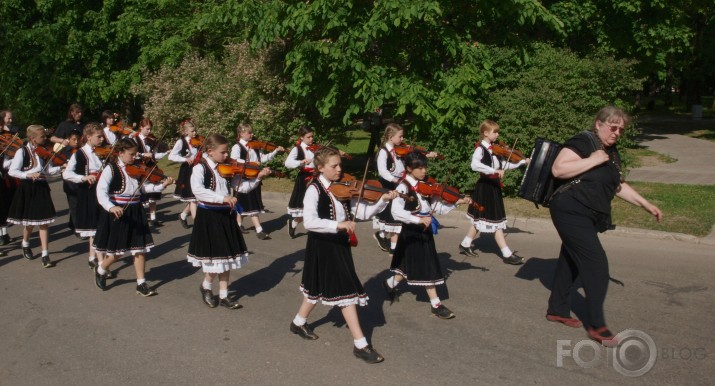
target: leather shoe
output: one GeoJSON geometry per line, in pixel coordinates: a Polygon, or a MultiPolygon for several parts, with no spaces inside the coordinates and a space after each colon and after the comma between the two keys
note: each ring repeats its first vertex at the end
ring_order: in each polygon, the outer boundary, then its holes
{"type": "Polygon", "coordinates": [[[477,257],[478,255],[478,253],[471,247],[473,246],[465,247],[460,244],[458,248],[460,254],[463,254],[467,256],[472,256],[477,257]]]}
{"type": "Polygon", "coordinates": [[[387,240],[379,235],[379,232],[374,232],[373,237],[376,241],[378,245],[378,246],[382,251],[387,252],[390,250],[389,240],[387,240]]]}
{"type": "Polygon", "coordinates": [[[510,257],[502,259],[505,264],[516,265],[520,265],[524,264],[524,258],[519,256],[513,253],[510,257]]]}
{"type": "Polygon", "coordinates": [[[93,260],[88,260],[88,266],[90,270],[95,270],[98,265],[98,260],[96,259],[91,259],[93,260]]]}
{"type": "Polygon", "coordinates": [[[181,216],[180,215],[180,220],[181,224],[184,229],[188,229],[190,228],[187,219],[188,221],[188,217],[186,218],[181,218],[181,216]]]}
{"type": "Polygon", "coordinates": [[[588,337],[593,340],[601,344],[606,347],[614,347],[618,346],[619,342],[606,326],[595,329],[591,327],[587,328],[588,337]]]}
{"type": "Polygon", "coordinates": [[[568,317],[564,317],[556,315],[546,314],[546,318],[548,321],[561,323],[569,327],[578,328],[578,327],[582,327],[582,322],[579,320],[575,318],[568,317]]]}
{"type": "Polygon", "coordinates": [[[45,255],[41,257],[42,261],[42,264],[44,268],[50,268],[55,266],[55,263],[51,261],[49,255],[45,255]]]}
{"type": "Polygon", "coordinates": [[[146,282],[136,286],[136,292],[141,295],[145,297],[153,296],[159,294],[155,290],[151,289],[146,282]]]}
{"type": "Polygon", "coordinates": [[[161,221],[154,219],[155,220],[150,220],[150,225],[152,225],[154,227],[162,227],[164,225],[161,221]]]}
{"type": "Polygon", "coordinates": [[[295,323],[291,322],[290,329],[291,332],[298,335],[304,339],[309,340],[315,340],[319,338],[308,325],[307,323],[300,326],[296,325],[295,323]]]}
{"type": "Polygon", "coordinates": [[[451,319],[455,317],[455,314],[450,310],[446,307],[444,305],[440,304],[437,308],[433,307],[431,307],[431,312],[436,316],[442,319],[451,319]]]}
{"type": "Polygon", "coordinates": [[[98,288],[102,290],[106,290],[106,275],[103,275],[99,274],[97,268],[95,268],[95,283],[98,288]]]}
{"type": "Polygon", "coordinates": [[[9,244],[11,242],[10,238],[8,234],[4,234],[6,235],[2,235],[2,237],[0,237],[0,245],[4,246],[5,245],[9,244]]]}
{"type": "Polygon", "coordinates": [[[204,289],[203,286],[200,286],[201,296],[202,294],[202,299],[207,306],[211,308],[213,308],[217,307],[218,303],[217,299],[214,296],[211,289],[204,289]]]}
{"type": "Polygon", "coordinates": [[[249,232],[248,230],[241,225],[239,225],[239,230],[240,230],[242,234],[248,234],[249,232]]]}
{"type": "Polygon", "coordinates": [[[239,309],[243,307],[242,305],[237,302],[232,301],[227,298],[224,298],[219,300],[219,305],[226,308],[231,309],[239,309]]]}
{"type": "Polygon", "coordinates": [[[353,352],[356,357],[370,364],[380,363],[380,362],[384,361],[384,357],[375,350],[371,345],[367,345],[367,346],[361,349],[354,347],[353,352]]]}
{"type": "Polygon", "coordinates": [[[295,236],[296,227],[292,226],[293,220],[292,218],[287,220],[288,232],[292,240],[293,238],[294,240],[295,236]]]}
{"type": "Polygon", "coordinates": [[[32,251],[30,247],[22,247],[22,249],[23,257],[29,260],[32,260],[34,257],[32,251]]]}
{"type": "Polygon", "coordinates": [[[390,304],[392,304],[396,301],[399,301],[399,296],[398,296],[396,288],[392,288],[388,285],[387,278],[383,283],[383,287],[384,287],[387,294],[387,298],[390,300],[390,304]]]}
{"type": "Polygon", "coordinates": [[[258,239],[262,240],[266,240],[271,239],[268,233],[262,231],[256,234],[256,235],[258,239]]]}

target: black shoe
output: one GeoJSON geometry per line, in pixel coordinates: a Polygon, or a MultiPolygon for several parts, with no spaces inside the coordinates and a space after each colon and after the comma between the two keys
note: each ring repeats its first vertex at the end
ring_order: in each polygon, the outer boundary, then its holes
{"type": "Polygon", "coordinates": [[[358,347],[354,347],[353,352],[356,357],[370,364],[380,363],[380,362],[384,361],[384,357],[371,347],[373,346],[369,345],[361,349],[356,348],[358,347]]]}
{"type": "Polygon", "coordinates": [[[392,258],[393,258],[395,251],[395,249],[391,249],[393,248],[389,249],[389,257],[392,258]]]}
{"type": "Polygon", "coordinates": [[[92,259],[94,260],[88,260],[88,265],[89,269],[94,270],[95,270],[98,265],[98,260],[96,259],[92,259]]]}
{"type": "Polygon", "coordinates": [[[87,236],[79,236],[79,239],[83,241],[85,241],[89,239],[91,237],[87,236]]]}
{"type": "Polygon", "coordinates": [[[51,261],[49,255],[44,255],[46,256],[42,256],[42,264],[44,268],[50,268],[55,266],[55,263],[51,261]]]}
{"type": "Polygon", "coordinates": [[[243,307],[242,305],[237,302],[232,301],[227,298],[224,298],[219,300],[219,305],[226,308],[231,309],[239,309],[243,307]]]}
{"type": "MultiPolygon", "coordinates": [[[[161,221],[154,219],[155,220],[150,220],[150,225],[154,227],[162,227],[164,225],[161,221]]],[[[188,227],[188,224],[187,225],[188,227]]]]}
{"type": "Polygon", "coordinates": [[[146,282],[136,286],[136,292],[141,295],[145,297],[153,296],[159,294],[155,290],[151,289],[146,282]]]}
{"type": "Polygon", "coordinates": [[[106,290],[106,274],[104,275],[99,274],[97,268],[95,268],[95,282],[96,286],[102,290],[106,290]]]}
{"type": "Polygon", "coordinates": [[[108,279],[115,279],[117,277],[116,272],[109,270],[105,273],[105,277],[108,279]]]}
{"type": "Polygon", "coordinates": [[[390,249],[390,244],[389,246],[390,241],[385,238],[381,237],[378,232],[373,233],[373,237],[376,241],[378,245],[379,248],[383,251],[388,252],[390,249]]]}
{"type": "Polygon", "coordinates": [[[248,234],[249,232],[249,231],[245,229],[242,225],[239,225],[239,230],[240,230],[242,234],[248,234]]]}
{"type": "Polygon", "coordinates": [[[296,226],[295,228],[293,225],[292,226],[293,220],[292,218],[287,220],[288,230],[289,235],[293,240],[295,237],[296,226]]]}
{"type": "Polygon", "coordinates": [[[295,323],[291,322],[290,328],[290,332],[298,335],[304,339],[309,340],[315,340],[319,338],[308,325],[307,322],[301,326],[296,325],[295,323]]]}
{"type": "Polygon", "coordinates": [[[76,238],[81,240],[83,239],[81,235],[80,234],[80,233],[75,232],[74,234],[76,238]]]}
{"type": "Polygon", "coordinates": [[[478,255],[477,251],[472,248],[471,246],[467,247],[465,247],[460,244],[458,249],[460,254],[464,254],[464,255],[477,257],[478,255]]]}
{"type": "Polygon", "coordinates": [[[211,289],[204,289],[203,286],[200,286],[200,289],[203,301],[208,307],[213,308],[217,307],[218,303],[217,299],[214,296],[211,289]]]}
{"type": "Polygon", "coordinates": [[[431,312],[436,316],[442,319],[451,319],[455,317],[455,314],[450,310],[443,305],[441,303],[438,308],[431,307],[431,312]]]}
{"type": "Polygon", "coordinates": [[[391,288],[388,284],[387,280],[386,280],[384,281],[383,282],[383,286],[385,289],[387,294],[387,298],[390,300],[390,304],[392,304],[396,301],[399,301],[399,296],[398,296],[396,288],[391,288]]]}
{"type": "Polygon", "coordinates": [[[510,257],[502,259],[505,264],[515,265],[519,265],[524,264],[524,258],[519,256],[513,253],[510,257]]]}
{"type": "Polygon", "coordinates": [[[29,260],[32,260],[34,257],[32,251],[30,247],[22,247],[22,249],[23,257],[29,260]]]}
{"type": "Polygon", "coordinates": [[[8,234],[7,234],[0,236],[0,245],[5,246],[3,245],[8,245],[11,241],[11,240],[8,234]]]}
{"type": "Polygon", "coordinates": [[[180,215],[180,220],[181,224],[184,229],[188,229],[190,228],[187,220],[189,218],[181,218],[181,216],[180,215]]]}
{"type": "Polygon", "coordinates": [[[256,235],[258,239],[262,240],[266,240],[271,239],[268,233],[262,231],[256,234],[256,235]]]}

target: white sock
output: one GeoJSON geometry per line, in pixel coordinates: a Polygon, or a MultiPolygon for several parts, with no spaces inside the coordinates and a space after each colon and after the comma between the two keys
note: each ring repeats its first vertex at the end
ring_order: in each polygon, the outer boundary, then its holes
{"type": "Polygon", "coordinates": [[[462,246],[466,248],[472,247],[471,246],[473,239],[467,236],[466,235],[461,244],[461,246],[462,246]]]}
{"type": "Polygon", "coordinates": [[[390,245],[390,249],[393,250],[396,248],[396,244],[398,243],[394,242],[391,242],[390,245]]]}
{"type": "Polygon", "coordinates": [[[25,248],[29,247],[30,245],[29,241],[23,240],[22,241],[22,247],[25,248]]]}
{"type": "Polygon", "coordinates": [[[294,219],[292,219],[291,222],[291,227],[295,228],[296,227],[298,226],[298,222],[294,219]]]}
{"type": "Polygon", "coordinates": [[[220,289],[219,294],[220,299],[226,299],[228,295],[228,290],[221,290],[220,289]]]}
{"type": "Polygon", "coordinates": [[[368,344],[366,338],[364,337],[361,338],[353,341],[356,348],[361,349],[365,348],[368,344]]]}
{"type": "Polygon", "coordinates": [[[205,280],[202,283],[202,288],[206,290],[211,290],[212,288],[212,283],[205,280]]]}
{"type": "Polygon", "coordinates": [[[293,320],[293,322],[296,326],[300,326],[304,325],[307,321],[307,319],[303,318],[299,315],[297,314],[293,320]]]}
{"type": "Polygon", "coordinates": [[[395,288],[398,283],[395,279],[395,276],[393,276],[387,279],[387,285],[391,288],[395,288]]]}
{"type": "Polygon", "coordinates": [[[89,261],[95,261],[97,259],[96,256],[90,255],[89,256],[89,261]]]}
{"type": "Polygon", "coordinates": [[[188,216],[189,215],[185,212],[181,212],[180,214],[180,218],[183,220],[186,220],[188,216]]]}
{"type": "Polygon", "coordinates": [[[262,226],[258,226],[259,227],[256,227],[255,231],[257,232],[255,233],[259,233],[263,232],[263,230],[262,226]]]}
{"type": "Polygon", "coordinates": [[[97,274],[98,272],[101,276],[102,275],[106,274],[107,271],[101,267],[101,264],[97,269],[97,274]]]}
{"type": "Polygon", "coordinates": [[[435,297],[437,298],[430,299],[430,301],[432,305],[433,308],[438,308],[438,307],[441,303],[440,299],[439,297],[435,297]]]}
{"type": "Polygon", "coordinates": [[[150,214],[150,218],[151,220],[155,220],[156,218],[156,214],[155,212],[151,212],[150,214]]]}
{"type": "Polygon", "coordinates": [[[137,279],[137,285],[140,285],[146,282],[147,281],[143,278],[141,279],[137,279]]]}
{"type": "Polygon", "coordinates": [[[504,258],[509,258],[512,254],[512,252],[508,246],[507,247],[501,248],[501,252],[504,258]]]}
{"type": "Polygon", "coordinates": [[[384,231],[380,231],[379,233],[379,237],[384,238],[385,238],[385,233],[384,231]]]}
{"type": "Polygon", "coordinates": [[[47,250],[42,250],[41,252],[41,256],[44,257],[49,255],[47,250]]]}

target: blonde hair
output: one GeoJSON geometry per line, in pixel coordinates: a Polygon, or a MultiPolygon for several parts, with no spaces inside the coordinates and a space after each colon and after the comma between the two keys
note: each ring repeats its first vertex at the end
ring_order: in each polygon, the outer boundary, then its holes
{"type": "Polygon", "coordinates": [[[46,128],[44,126],[40,125],[31,125],[27,127],[26,132],[28,137],[34,137],[38,136],[39,133],[44,133],[46,132],[46,128]]]}
{"type": "Polygon", "coordinates": [[[250,124],[244,123],[239,123],[236,129],[236,135],[240,137],[240,133],[251,131],[253,130],[252,126],[250,124]]]}
{"type": "Polygon", "coordinates": [[[206,151],[214,149],[221,145],[228,144],[228,140],[222,135],[215,133],[208,136],[205,140],[203,146],[203,150],[206,151]]]}
{"type": "Polygon", "coordinates": [[[597,113],[593,123],[592,130],[596,131],[596,123],[599,121],[606,123],[615,122],[613,121],[622,120],[624,127],[628,125],[631,119],[629,115],[621,109],[617,107],[613,106],[605,106],[597,113]]]}
{"type": "Polygon", "coordinates": [[[179,133],[182,137],[183,136],[187,133],[186,132],[187,127],[191,127],[195,128],[195,126],[191,120],[189,119],[184,119],[179,125],[179,133]]]}
{"type": "Polygon", "coordinates": [[[103,130],[100,123],[96,122],[89,122],[84,126],[83,130],[83,134],[85,137],[89,137],[97,132],[102,132],[103,130]]]}
{"type": "Polygon", "coordinates": [[[340,157],[340,153],[338,149],[330,146],[325,146],[315,151],[313,161],[317,171],[318,167],[322,167],[326,165],[328,161],[332,156],[336,156],[340,157]]]}
{"type": "Polygon", "coordinates": [[[382,144],[388,143],[386,142],[400,131],[404,131],[404,129],[399,124],[395,123],[391,123],[386,126],[384,134],[383,133],[382,144]]]}
{"type": "Polygon", "coordinates": [[[482,137],[488,132],[490,133],[495,131],[498,132],[500,128],[498,124],[495,122],[491,120],[484,120],[480,125],[479,130],[480,134],[482,137]]]}

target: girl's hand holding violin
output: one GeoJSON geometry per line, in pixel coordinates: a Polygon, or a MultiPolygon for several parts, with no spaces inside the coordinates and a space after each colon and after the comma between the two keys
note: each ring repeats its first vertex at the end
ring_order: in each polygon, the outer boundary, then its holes
{"type": "Polygon", "coordinates": [[[110,213],[113,214],[118,220],[123,214],[123,209],[119,206],[114,206],[110,208],[110,213]]]}
{"type": "Polygon", "coordinates": [[[223,202],[232,206],[232,207],[236,205],[237,202],[237,198],[232,196],[225,196],[223,200],[223,202]]]}
{"type": "Polygon", "coordinates": [[[354,233],[356,225],[354,221],[343,221],[339,223],[338,222],[337,229],[340,230],[344,230],[348,232],[349,233],[354,233]]]}
{"type": "Polygon", "coordinates": [[[467,196],[461,198],[454,203],[457,205],[465,204],[470,205],[472,202],[471,198],[467,196]]]}

